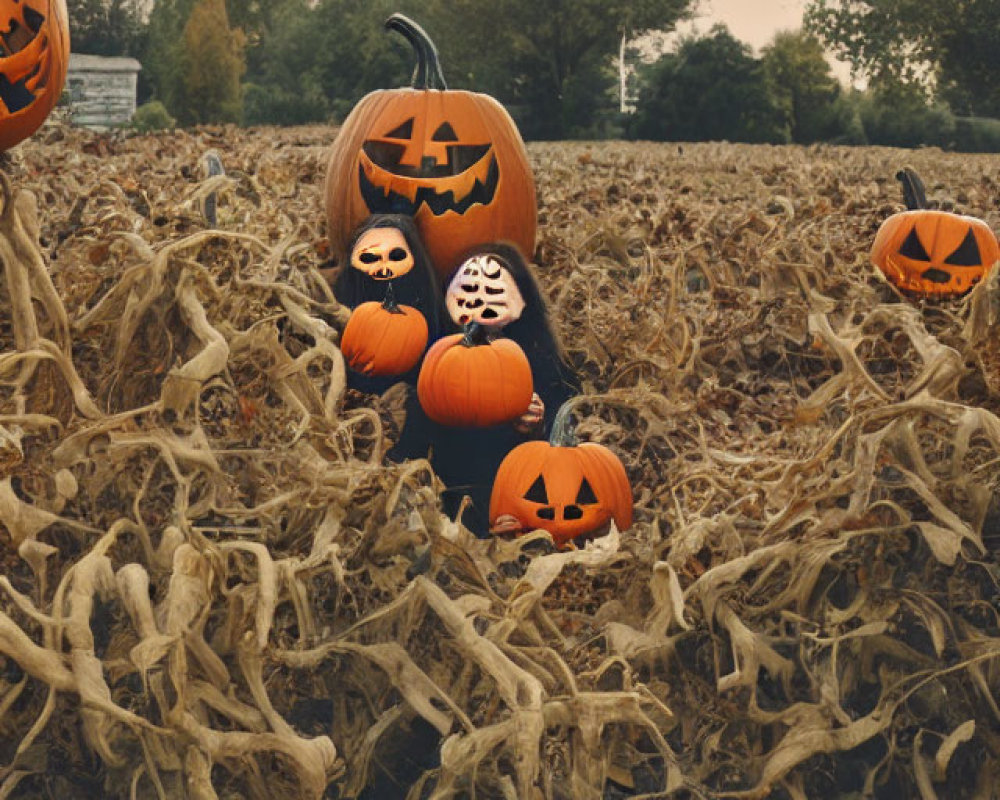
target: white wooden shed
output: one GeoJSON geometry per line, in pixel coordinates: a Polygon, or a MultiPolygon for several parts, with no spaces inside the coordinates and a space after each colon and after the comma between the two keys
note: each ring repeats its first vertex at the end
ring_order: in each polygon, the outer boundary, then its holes
{"type": "Polygon", "coordinates": [[[137,77],[142,65],[136,59],[125,57],[109,57],[71,53],[68,67],[67,88],[69,94],[71,117],[74,124],[97,129],[103,129],[129,123],[136,108],[137,77]]]}

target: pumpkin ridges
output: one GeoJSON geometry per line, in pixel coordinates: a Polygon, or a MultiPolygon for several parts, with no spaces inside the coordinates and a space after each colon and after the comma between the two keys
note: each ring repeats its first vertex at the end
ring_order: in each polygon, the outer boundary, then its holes
{"type": "Polygon", "coordinates": [[[623,505],[620,510],[614,508],[612,514],[618,528],[624,530],[630,527],[632,523],[634,510],[631,500],[632,496],[630,483],[624,466],[618,457],[609,449],[595,443],[585,443],[579,446],[583,452],[589,456],[593,456],[601,465],[608,480],[608,485],[614,493],[615,497],[627,496],[631,501],[623,505]]]}
{"type": "Polygon", "coordinates": [[[583,469],[584,475],[596,474],[597,480],[591,480],[591,484],[599,496],[604,497],[610,496],[614,498],[615,503],[608,503],[608,518],[620,519],[619,504],[618,499],[621,493],[618,477],[612,467],[611,460],[615,457],[603,446],[588,442],[577,446],[579,461],[584,465],[583,469]]]}
{"type": "MultiPolygon", "coordinates": [[[[344,120],[331,147],[325,180],[324,191],[327,201],[327,212],[328,234],[334,251],[341,261],[347,254],[347,245],[351,240],[356,223],[349,211],[355,186],[351,180],[337,181],[338,173],[346,154],[356,153],[363,143],[367,126],[360,123],[362,119],[379,116],[391,99],[391,92],[381,90],[371,92],[359,101],[344,120]]],[[[356,158],[348,158],[355,181],[359,165],[356,158]]]]}
{"type": "Polygon", "coordinates": [[[352,313],[341,339],[341,350],[348,364],[354,371],[375,376],[400,375],[413,368],[418,362],[425,349],[429,330],[425,318],[417,309],[403,305],[395,305],[390,296],[383,303],[371,302],[361,304],[352,313]],[[355,366],[366,362],[373,367],[369,370],[355,366]]]}
{"type": "Polygon", "coordinates": [[[466,334],[452,334],[441,339],[428,350],[417,382],[418,401],[430,419],[445,425],[481,427],[509,422],[524,413],[530,404],[533,389],[530,366],[524,353],[515,342],[507,340],[498,348],[497,343],[469,346],[462,343],[466,334]],[[502,373],[505,382],[519,387],[518,392],[507,391],[498,383],[502,373]],[[517,360],[516,374],[511,371],[511,363],[517,360]]]}
{"type": "MultiPolygon", "coordinates": [[[[513,361],[518,352],[523,356],[523,350],[514,341],[507,339],[499,339],[494,344],[497,363],[499,390],[503,407],[508,408],[519,407],[525,393],[524,385],[531,382],[531,374],[530,365],[525,362],[513,361]],[[505,359],[501,357],[501,353],[510,353],[509,358],[505,359]]],[[[527,392],[530,404],[530,396],[533,391],[533,387],[527,392]]]]}

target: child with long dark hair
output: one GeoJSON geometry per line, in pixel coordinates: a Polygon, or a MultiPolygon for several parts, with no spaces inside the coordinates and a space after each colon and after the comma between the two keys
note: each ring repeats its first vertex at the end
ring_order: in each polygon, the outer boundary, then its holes
{"type": "MultiPolygon", "coordinates": [[[[423,314],[428,324],[428,343],[434,342],[440,335],[443,314],[440,291],[435,271],[412,218],[404,215],[382,214],[369,217],[356,231],[349,247],[349,258],[340,268],[332,284],[333,293],[339,302],[352,309],[366,302],[384,302],[389,286],[397,303],[415,308],[423,314]]],[[[380,394],[399,381],[415,385],[419,364],[403,375],[374,377],[348,369],[347,386],[369,394],[380,394]]]]}
{"type": "Polygon", "coordinates": [[[516,247],[506,243],[492,243],[470,251],[446,288],[445,301],[448,317],[444,322],[455,330],[474,322],[486,328],[492,336],[506,336],[522,347],[531,366],[535,393],[528,411],[512,423],[482,428],[457,428],[432,423],[412,402],[407,422],[393,457],[417,457],[429,454],[431,464],[447,488],[441,497],[445,513],[454,518],[467,494],[472,502],[463,515],[462,522],[479,537],[489,535],[489,498],[497,467],[510,450],[525,440],[545,437],[557,411],[564,401],[581,390],[578,379],[566,362],[560,342],[551,324],[546,303],[530,267],[516,247]]]}

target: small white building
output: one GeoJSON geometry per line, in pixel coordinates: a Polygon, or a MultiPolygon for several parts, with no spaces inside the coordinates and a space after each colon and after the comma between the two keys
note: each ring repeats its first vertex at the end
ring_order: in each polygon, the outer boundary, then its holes
{"type": "Polygon", "coordinates": [[[137,77],[142,65],[136,59],[125,57],[109,57],[71,53],[68,66],[67,89],[69,94],[71,118],[74,124],[91,128],[104,129],[129,123],[136,108],[137,77]]]}

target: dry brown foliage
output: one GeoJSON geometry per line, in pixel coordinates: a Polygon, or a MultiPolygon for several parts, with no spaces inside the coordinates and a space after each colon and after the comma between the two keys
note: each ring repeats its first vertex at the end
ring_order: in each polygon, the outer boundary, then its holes
{"type": "Polygon", "coordinates": [[[899,297],[866,260],[876,226],[902,205],[892,174],[906,162],[922,173],[932,197],[1000,226],[996,159],[883,149],[567,143],[530,145],[540,196],[539,268],[564,340],[589,392],[578,431],[621,455],[635,486],[637,523],[571,552],[553,552],[546,535],[479,542],[439,513],[436,482],[425,463],[387,465],[383,455],[397,428],[398,399],[346,397],[338,337],[346,318],[325,284],[319,187],[330,129],[209,130],[132,138],[51,127],[12,156],[0,223],[0,797],[733,798],[992,797],[1000,777],[1000,641],[997,550],[1000,546],[1000,281],[995,277],[961,300],[924,304],[899,297]],[[227,174],[208,176],[203,155],[219,152],[227,174]],[[206,228],[204,205],[215,196],[218,229],[206,228]]]}

